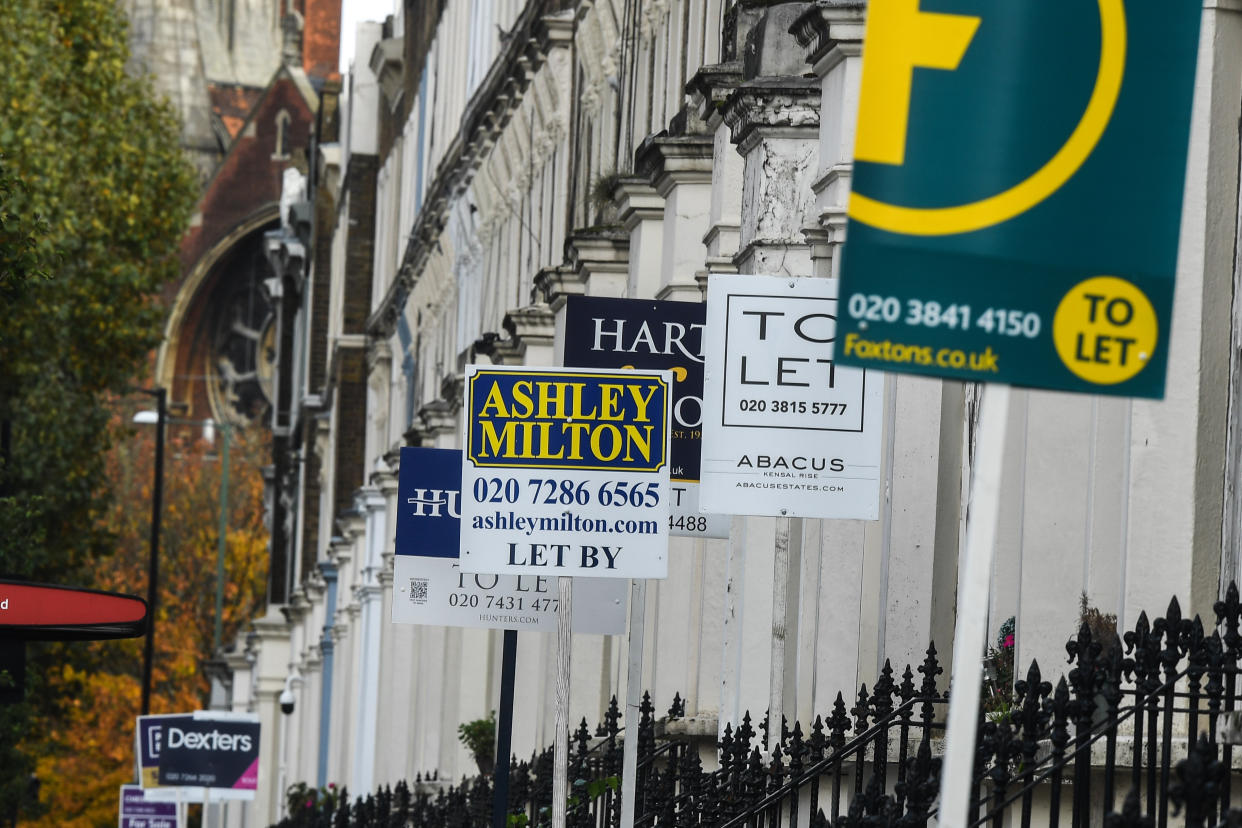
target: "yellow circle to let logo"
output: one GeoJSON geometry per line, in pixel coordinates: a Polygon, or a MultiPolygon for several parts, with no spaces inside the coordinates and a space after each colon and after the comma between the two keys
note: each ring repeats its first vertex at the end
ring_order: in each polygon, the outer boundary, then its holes
{"type": "Polygon", "coordinates": [[[1158,322],[1153,305],[1143,292],[1129,281],[1113,276],[1095,276],[1075,285],[1059,303],[1053,320],[1053,340],[1058,355],[1070,371],[1087,382],[1100,385],[1113,385],[1133,378],[1151,361],[1158,339],[1158,322]]]}
{"type": "Polygon", "coordinates": [[[848,204],[848,214],[851,218],[883,230],[908,235],[935,236],[968,232],[996,225],[1029,210],[1053,194],[1071,178],[1090,156],[1110,121],[1122,85],[1127,51],[1127,27],[1123,0],[1098,0],[1101,23],[1101,46],[1099,67],[1093,91],[1079,123],[1056,154],[1031,176],[1006,190],[975,202],[945,207],[906,207],[884,202],[852,191],[848,204]]]}

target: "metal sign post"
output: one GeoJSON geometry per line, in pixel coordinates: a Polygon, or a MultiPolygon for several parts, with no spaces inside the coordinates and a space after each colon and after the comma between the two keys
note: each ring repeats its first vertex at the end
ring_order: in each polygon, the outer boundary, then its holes
{"type": "Polygon", "coordinates": [[[493,828],[505,828],[508,815],[508,796],[516,656],[517,631],[508,629],[503,632],[500,706],[496,733],[493,806],[493,828]]]}
{"type": "Polygon", "coordinates": [[[646,581],[635,579],[631,588],[629,633],[627,649],[628,658],[626,699],[624,729],[621,801],[621,828],[633,828],[635,816],[637,749],[642,687],[642,672],[645,625],[646,581]]]}
{"type": "Polygon", "coordinates": [[[571,620],[573,579],[563,577],[558,580],[559,596],[557,642],[557,667],[555,689],[553,787],[552,816],[552,828],[566,828],[568,790],[568,745],[571,659],[572,653],[571,620]]]}
{"type": "Polygon", "coordinates": [[[945,826],[965,826],[968,821],[982,675],[982,658],[985,641],[990,578],[996,541],[1004,447],[1008,416],[1010,391],[1008,385],[996,384],[983,387],[976,458],[967,517],[966,542],[960,569],[949,709],[946,731],[946,747],[941,776],[939,824],[945,826]]]}

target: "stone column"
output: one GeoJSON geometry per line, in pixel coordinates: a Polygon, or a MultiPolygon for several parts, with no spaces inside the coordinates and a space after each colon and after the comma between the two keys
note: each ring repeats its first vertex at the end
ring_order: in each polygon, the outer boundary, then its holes
{"type": "Polygon", "coordinates": [[[808,225],[806,232],[811,243],[815,275],[837,278],[840,271],[840,250],[845,238],[846,212],[850,188],[860,76],[865,3],[856,2],[830,5],[816,5],[796,21],[794,31],[801,45],[810,50],[807,62],[812,66],[820,88],[821,99],[818,171],[812,187],[815,196],[815,221],[808,225]]]}
{"type": "Polygon", "coordinates": [[[636,167],[640,175],[645,175],[664,203],[659,281],[655,298],[688,301],[701,301],[701,292],[694,276],[702,266],[705,252],[702,240],[709,222],[712,190],[712,139],[708,134],[656,135],[643,142],[636,155],[636,167]]]}
{"type": "Polygon", "coordinates": [[[352,617],[348,610],[352,580],[353,544],[345,537],[338,536],[330,543],[330,557],[336,568],[337,582],[337,599],[332,628],[328,634],[333,657],[331,702],[328,706],[329,728],[326,780],[340,785],[349,777],[351,769],[348,761],[352,754],[351,728],[348,713],[352,708],[354,698],[353,677],[357,674],[353,668],[352,617]]]}
{"type": "Polygon", "coordinates": [[[378,735],[377,731],[382,627],[388,620],[381,617],[382,593],[379,577],[388,525],[385,498],[377,486],[367,486],[359,491],[358,508],[365,513],[365,530],[360,540],[365,558],[360,573],[359,586],[354,590],[359,604],[360,628],[356,641],[359,649],[358,695],[355,707],[355,725],[354,764],[350,787],[362,797],[373,790],[375,761],[378,735]]]}
{"type": "MultiPolygon", "coordinates": [[[[814,79],[804,77],[804,55],[790,35],[791,26],[809,6],[804,3],[787,3],[766,7],[746,35],[742,79],[724,104],[724,121],[743,160],[743,191],[739,249],[733,260],[739,272],[795,277],[812,275],[809,245],[803,231],[812,217],[813,195],[811,188],[818,163],[819,88],[814,79]]],[[[726,617],[726,658],[738,660],[724,665],[725,696],[739,709],[772,710],[772,735],[779,734],[782,713],[792,720],[797,714],[797,675],[800,667],[798,657],[802,600],[813,600],[802,595],[801,561],[804,521],[799,519],[737,518],[729,554],[730,603],[726,617]],[[756,642],[746,639],[763,629],[764,645],[754,650],[756,642]],[[762,693],[754,684],[762,676],[762,693]],[[747,625],[737,624],[738,616],[747,619],[747,625]]]]}
{"type": "MultiPolygon", "coordinates": [[[[408,722],[410,697],[408,683],[400,677],[406,668],[405,663],[413,657],[412,626],[391,623],[394,579],[394,542],[397,511],[397,475],[390,472],[373,474],[373,479],[385,501],[387,514],[391,516],[389,523],[392,528],[382,539],[384,545],[378,578],[381,592],[380,627],[381,631],[378,704],[384,725],[378,735],[376,785],[391,785],[406,777],[405,769],[409,761],[408,740],[404,738],[393,738],[392,734],[410,733],[408,722]]],[[[399,454],[395,451],[384,455],[384,462],[389,469],[398,468],[399,454]]]]}
{"type": "Polygon", "coordinates": [[[269,607],[267,614],[253,622],[254,637],[251,641],[250,652],[255,656],[253,681],[254,691],[251,707],[259,716],[261,730],[259,764],[260,785],[257,789],[252,812],[255,824],[273,824],[279,821],[283,792],[279,790],[280,774],[279,761],[287,736],[288,725],[279,708],[279,697],[284,688],[290,659],[290,626],[277,606],[269,607]]]}
{"type": "Polygon", "coordinates": [[[742,80],[742,62],[735,59],[726,63],[702,67],[688,84],[697,113],[712,141],[712,182],[707,229],[702,239],[706,254],[705,265],[696,275],[702,291],[706,292],[706,278],[709,273],[737,273],[733,258],[739,247],[743,182],[743,161],[732,145],[730,129],[724,119],[724,106],[732,92],[742,80]]]}
{"type": "Polygon", "coordinates": [[[626,296],[633,298],[653,298],[660,288],[660,280],[664,223],[664,201],[645,178],[638,176],[622,177],[614,191],[619,219],[629,236],[629,264],[626,296]]]}

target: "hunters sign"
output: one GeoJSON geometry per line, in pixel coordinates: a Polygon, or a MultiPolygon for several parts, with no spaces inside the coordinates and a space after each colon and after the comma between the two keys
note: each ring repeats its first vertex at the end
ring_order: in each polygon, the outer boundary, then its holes
{"type": "MultiPolygon", "coordinates": [[[[446,449],[402,447],[400,457],[394,569],[394,595],[391,616],[394,623],[528,630],[555,631],[557,623],[558,595],[556,578],[546,574],[497,575],[462,572],[459,567],[462,451],[446,449]]],[[[575,584],[577,600],[572,603],[572,627],[575,633],[617,634],[625,630],[628,585],[616,579],[580,578],[575,584]]]]}
{"type": "Polygon", "coordinates": [[[1201,3],[1164,4],[1135,0],[923,0],[873,0],[868,7],[848,229],[842,271],[838,364],[1074,391],[1159,398],[1164,390],[1201,3]]]}
{"type": "Polygon", "coordinates": [[[670,371],[612,371],[482,366],[465,367],[465,447],[462,460],[461,568],[464,572],[654,578],[667,577],[670,464],[668,450],[672,397],[670,371]]]}

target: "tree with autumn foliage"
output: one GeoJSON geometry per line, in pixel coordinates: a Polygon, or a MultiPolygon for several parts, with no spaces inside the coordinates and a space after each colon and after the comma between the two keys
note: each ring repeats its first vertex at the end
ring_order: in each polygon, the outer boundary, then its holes
{"type": "MultiPolygon", "coordinates": [[[[0,322],[0,576],[90,586],[98,561],[111,568],[114,536],[102,530],[109,514],[109,485],[103,472],[107,449],[115,438],[110,401],[139,375],[160,338],[163,315],[158,291],[179,273],[179,244],[198,193],[195,172],[182,154],[175,110],[156,98],[148,81],[128,74],[127,23],[115,0],[4,0],[0,44],[6,65],[0,75],[0,322]]],[[[0,707],[0,818],[7,821],[20,809],[29,814],[29,776],[52,734],[63,731],[85,697],[78,678],[133,658],[125,646],[34,644],[27,646],[27,703],[0,707]]],[[[141,592],[145,579],[140,570],[129,574],[125,592],[141,592]]],[[[110,714],[132,720],[137,704],[110,714]]]]}
{"type": "MultiPolygon", "coordinates": [[[[202,664],[211,656],[214,628],[221,469],[219,449],[202,440],[197,427],[171,424],[165,454],[164,506],[151,704],[151,713],[186,712],[207,708],[209,686],[202,664]]],[[[45,678],[50,691],[73,699],[61,717],[48,722],[37,770],[45,816],[30,825],[81,828],[115,825],[118,786],[134,780],[134,718],[140,706],[142,639],[69,645],[78,653],[45,678]]],[[[262,465],[266,459],[263,433],[235,432],[230,461],[223,626],[226,647],[261,608],[266,584],[267,534],[264,523],[262,465]]],[[[136,428],[108,454],[105,475],[114,496],[111,507],[100,518],[99,529],[114,539],[115,554],[99,563],[92,586],[110,591],[141,593],[146,578],[155,428],[136,428]]]]}

